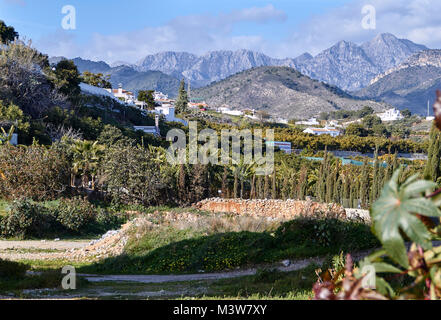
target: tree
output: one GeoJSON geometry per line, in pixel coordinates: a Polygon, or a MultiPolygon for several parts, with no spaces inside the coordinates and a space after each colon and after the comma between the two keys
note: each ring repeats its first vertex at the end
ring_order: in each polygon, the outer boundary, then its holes
{"type": "Polygon", "coordinates": [[[381,123],[382,124],[376,124],[372,126],[372,132],[373,132],[375,136],[382,137],[390,137],[390,133],[387,129],[385,125],[381,123]]]}
{"type": "Polygon", "coordinates": [[[178,97],[175,105],[176,113],[183,113],[187,111],[188,107],[189,100],[188,99],[188,94],[186,90],[185,89],[185,81],[186,80],[182,79],[179,90],[178,95],[178,97]]]}
{"type": "Polygon", "coordinates": [[[441,157],[441,133],[434,125],[431,130],[430,135],[428,153],[428,160],[425,168],[424,175],[425,179],[437,182],[441,175],[441,169],[440,165],[441,157]]]}
{"type": "Polygon", "coordinates": [[[269,118],[270,120],[270,115],[265,111],[261,110],[256,112],[256,115],[259,120],[259,121],[263,122],[268,120],[269,118]]]}
{"type": "Polygon", "coordinates": [[[138,93],[138,101],[144,102],[146,103],[149,110],[153,110],[156,106],[153,94],[154,94],[154,90],[140,90],[138,93]]]}
{"type": "Polygon", "coordinates": [[[15,39],[19,37],[19,35],[12,26],[7,26],[4,21],[0,20],[0,42],[3,43],[7,44],[14,41],[15,39]]]}
{"type": "Polygon", "coordinates": [[[72,60],[63,59],[56,65],[55,70],[55,81],[56,86],[61,93],[71,98],[78,96],[80,94],[81,90],[79,86],[81,82],[80,74],[76,66],[72,60]]]}
{"type": "Polygon", "coordinates": [[[406,108],[407,109],[402,110],[401,113],[404,118],[409,118],[413,115],[412,114],[410,110],[406,108]]]}
{"type": "Polygon", "coordinates": [[[366,106],[364,107],[360,110],[357,113],[358,118],[363,118],[369,115],[372,115],[374,112],[373,108],[369,107],[370,106],[366,106]]]}
{"type": "Polygon", "coordinates": [[[73,149],[73,171],[74,175],[81,174],[83,187],[87,187],[89,182],[89,177],[92,182],[92,189],[95,189],[95,182],[99,167],[100,166],[104,150],[104,146],[98,144],[98,142],[84,141],[79,140],[74,142],[73,149]]]}
{"type": "Polygon", "coordinates": [[[381,125],[382,123],[382,121],[378,116],[374,115],[369,115],[365,117],[364,117],[362,121],[362,123],[366,129],[367,128],[370,129],[377,125],[381,125]]]}
{"type": "Polygon", "coordinates": [[[109,81],[111,76],[109,75],[104,76],[102,73],[97,73],[97,74],[89,72],[90,71],[86,71],[82,74],[81,78],[84,83],[97,87],[102,88],[111,89],[112,85],[109,81]]]}
{"type": "Polygon", "coordinates": [[[363,125],[356,123],[350,123],[346,129],[346,134],[348,135],[352,135],[361,137],[365,137],[367,136],[367,132],[364,127],[363,125]]]}
{"type": "Polygon", "coordinates": [[[29,46],[19,42],[15,42],[10,44],[7,48],[0,50],[0,89],[2,99],[13,103],[21,108],[25,114],[29,115],[35,118],[41,117],[41,115],[56,106],[63,108],[68,108],[69,104],[66,97],[57,90],[55,84],[55,74],[49,67],[48,57],[29,46]]]}
{"type": "Polygon", "coordinates": [[[146,150],[139,146],[123,145],[119,145],[110,148],[106,153],[102,166],[103,172],[100,178],[100,183],[114,199],[126,203],[137,204],[141,204],[145,206],[160,205],[166,201],[170,194],[170,185],[169,181],[165,181],[162,175],[160,163],[155,159],[156,155],[150,151],[146,150]]]}

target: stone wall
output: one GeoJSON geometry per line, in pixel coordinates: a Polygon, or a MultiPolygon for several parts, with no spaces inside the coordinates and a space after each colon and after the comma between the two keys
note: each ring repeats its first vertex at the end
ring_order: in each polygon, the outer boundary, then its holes
{"type": "Polygon", "coordinates": [[[288,220],[300,215],[310,216],[315,214],[322,215],[334,215],[340,218],[346,218],[346,211],[342,206],[335,204],[323,204],[310,201],[282,200],[253,200],[231,199],[212,198],[204,200],[194,205],[194,207],[200,210],[217,213],[232,213],[242,215],[266,217],[278,219],[288,220]]]}

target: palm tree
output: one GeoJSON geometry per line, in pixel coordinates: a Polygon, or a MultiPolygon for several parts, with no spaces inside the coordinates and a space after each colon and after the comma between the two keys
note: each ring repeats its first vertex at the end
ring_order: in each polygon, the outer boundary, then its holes
{"type": "Polygon", "coordinates": [[[230,166],[230,169],[234,177],[234,197],[237,197],[237,191],[239,181],[241,190],[240,193],[240,198],[243,198],[244,192],[245,187],[244,189],[245,182],[249,182],[251,177],[254,175],[255,171],[256,164],[257,163],[253,162],[249,164],[244,163],[243,159],[241,159],[240,163],[230,166]]]}
{"type": "Polygon", "coordinates": [[[11,139],[12,139],[15,128],[14,126],[11,126],[9,131],[7,133],[3,127],[0,128],[1,129],[0,136],[0,145],[2,145],[10,143],[11,139]]]}
{"type": "Polygon", "coordinates": [[[95,189],[95,181],[96,177],[105,147],[101,145],[99,145],[97,141],[93,142],[89,141],[76,140],[73,146],[73,178],[79,174],[81,174],[82,178],[82,186],[87,187],[89,183],[90,178],[92,182],[92,189],[95,189]]]}

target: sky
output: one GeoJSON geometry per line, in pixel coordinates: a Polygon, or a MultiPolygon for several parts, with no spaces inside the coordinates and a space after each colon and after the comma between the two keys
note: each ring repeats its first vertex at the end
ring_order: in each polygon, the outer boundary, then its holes
{"type": "Polygon", "coordinates": [[[13,26],[23,39],[31,40],[34,47],[51,56],[79,57],[95,60],[101,60],[111,63],[118,61],[135,63],[147,55],[165,51],[183,51],[201,55],[213,50],[232,50],[245,49],[258,51],[275,58],[293,58],[305,52],[315,55],[341,40],[359,43],[370,40],[378,34],[387,32],[433,48],[441,48],[441,0],[221,0],[19,0],[0,0],[0,19],[13,26]],[[367,5],[370,9],[365,11],[367,5]]]}

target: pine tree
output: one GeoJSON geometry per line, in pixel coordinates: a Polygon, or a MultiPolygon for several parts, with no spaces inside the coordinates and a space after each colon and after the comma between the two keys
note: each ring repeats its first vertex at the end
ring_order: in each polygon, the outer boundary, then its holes
{"type": "Polygon", "coordinates": [[[188,103],[189,103],[187,91],[185,89],[185,81],[186,80],[182,79],[179,90],[178,95],[178,97],[176,101],[175,106],[176,113],[183,113],[187,111],[188,107],[188,103]]]}

